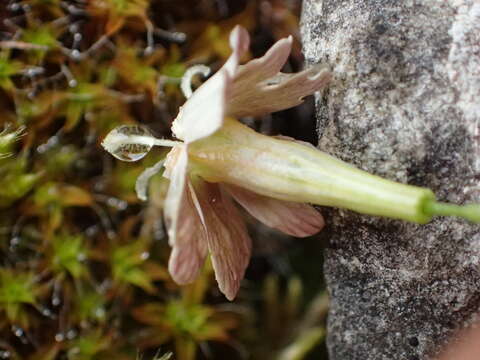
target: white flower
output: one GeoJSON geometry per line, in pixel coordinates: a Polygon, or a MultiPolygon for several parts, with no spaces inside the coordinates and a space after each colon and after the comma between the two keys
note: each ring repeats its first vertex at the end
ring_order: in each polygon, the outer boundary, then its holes
{"type": "MultiPolygon", "coordinates": [[[[220,289],[228,299],[233,299],[237,292],[250,258],[251,244],[244,222],[231,200],[231,196],[256,218],[267,225],[294,236],[310,236],[321,230],[324,224],[322,216],[310,205],[280,200],[254,193],[238,185],[221,184],[222,179],[214,182],[206,181],[195,172],[195,165],[188,169],[189,147],[201,140],[208,143],[208,137],[216,132],[224,125],[226,117],[255,116],[292,107],[302,102],[302,98],[325,86],[330,78],[330,72],[311,69],[295,74],[283,74],[279,72],[290,54],[292,42],[291,37],[278,41],[262,58],[253,60],[242,66],[238,64],[240,58],[248,50],[249,36],[245,29],[238,26],[231,32],[230,41],[233,52],[223,67],[199,88],[193,94],[182,107],[172,126],[172,133],[184,143],[173,148],[167,159],[165,176],[171,181],[165,204],[165,216],[172,252],[169,264],[170,273],[177,283],[188,283],[194,280],[209,251],[220,289]]],[[[197,156],[203,152],[200,146],[190,155],[197,156]]],[[[248,166],[238,170],[248,172],[248,166]]],[[[215,176],[215,171],[210,175],[215,176]]]]}
{"type": "MultiPolygon", "coordinates": [[[[196,278],[209,252],[219,287],[229,300],[235,297],[249,261],[251,252],[251,242],[244,222],[232,200],[232,197],[252,215],[265,224],[291,235],[299,237],[311,236],[321,230],[324,225],[323,217],[311,206],[300,202],[286,201],[279,196],[271,197],[260,189],[257,194],[251,185],[245,186],[227,176],[218,176],[223,171],[200,164],[202,158],[223,158],[217,163],[222,167],[229,162],[228,157],[239,149],[232,139],[222,145],[218,138],[223,133],[237,135],[243,140],[247,137],[253,147],[268,137],[258,134],[231,118],[246,116],[256,116],[298,105],[304,97],[324,87],[330,80],[330,73],[324,69],[314,68],[293,74],[279,73],[291,52],[292,37],[280,40],[261,58],[253,60],[244,65],[239,65],[239,59],[249,48],[249,34],[238,25],[231,33],[230,42],[233,52],[222,68],[195,91],[182,107],[172,125],[172,134],[182,142],[155,139],[141,128],[113,130],[101,144],[110,152],[123,160],[138,160],[154,145],[174,146],[166,159],[164,176],[170,179],[170,183],[165,202],[164,215],[172,251],[169,262],[169,270],[173,279],[180,284],[190,283],[196,278]],[[224,146],[222,151],[208,151],[210,138],[217,145],[224,146]]],[[[157,170],[157,166],[148,170],[140,182],[143,189],[147,178],[157,170]]],[[[247,156],[245,165],[232,171],[242,171],[248,175],[249,168],[247,156]]],[[[275,139],[282,143],[294,143],[290,141],[275,139]]],[[[235,168],[237,158],[231,163],[235,168]]]]}
{"type": "MultiPolygon", "coordinates": [[[[292,107],[300,103],[304,97],[326,86],[332,76],[328,70],[316,67],[294,74],[284,74],[279,72],[290,52],[292,41],[290,37],[279,41],[262,57],[241,65],[237,63],[249,46],[249,35],[238,25],[231,33],[230,42],[233,52],[222,68],[193,93],[182,107],[172,126],[172,132],[180,141],[154,139],[146,129],[139,127],[121,127],[111,132],[101,144],[120,160],[133,161],[140,159],[155,145],[173,147],[164,164],[166,170],[163,175],[171,180],[165,202],[164,215],[172,251],[169,263],[169,270],[174,280],[181,284],[193,282],[209,252],[219,287],[228,299],[234,299],[250,258],[251,242],[242,219],[232,201],[232,197],[255,217],[267,225],[294,236],[309,236],[321,230],[324,225],[323,217],[307,203],[345,208],[366,214],[383,216],[425,224],[435,215],[464,217],[474,222],[480,222],[480,204],[473,204],[462,206],[438,202],[430,189],[397,183],[369,174],[330,156],[313,147],[290,139],[270,137],[257,133],[232,118],[244,116],[255,116],[292,107]]],[[[137,181],[139,197],[144,198],[147,180],[163,165],[163,160],[155,166],[146,170],[137,181]]]]}

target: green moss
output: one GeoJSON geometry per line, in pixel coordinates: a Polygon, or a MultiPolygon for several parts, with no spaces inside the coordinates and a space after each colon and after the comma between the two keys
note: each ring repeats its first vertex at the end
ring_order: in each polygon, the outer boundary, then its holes
{"type": "Polygon", "coordinates": [[[68,274],[74,278],[79,278],[86,275],[87,270],[84,262],[88,255],[88,251],[84,243],[83,237],[78,235],[77,236],[67,235],[59,235],[54,238],[52,243],[53,247],[52,270],[59,275],[68,274]]]}

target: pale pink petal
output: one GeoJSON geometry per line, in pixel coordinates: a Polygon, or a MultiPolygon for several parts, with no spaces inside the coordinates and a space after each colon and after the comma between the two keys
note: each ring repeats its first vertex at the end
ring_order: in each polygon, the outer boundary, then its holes
{"type": "Polygon", "coordinates": [[[252,69],[252,75],[237,79],[234,79],[233,90],[229,93],[228,106],[226,112],[227,116],[237,117],[250,116],[257,116],[282,110],[299,105],[305,97],[312,94],[316,91],[323,89],[330,81],[332,76],[330,72],[322,66],[318,66],[293,74],[285,74],[281,73],[269,79],[259,82],[255,81],[255,75],[261,76],[263,70],[256,71],[252,69]]]}
{"type": "Polygon", "coordinates": [[[227,70],[231,77],[233,78],[239,70],[239,63],[240,59],[248,50],[250,42],[250,38],[248,33],[246,29],[237,24],[230,34],[229,40],[232,53],[227,61],[221,68],[227,70]]]}
{"type": "Polygon", "coordinates": [[[173,279],[180,284],[188,283],[193,281],[197,275],[204,261],[207,251],[206,247],[205,230],[192,200],[192,195],[186,185],[187,181],[186,174],[188,162],[188,154],[186,146],[176,146],[169,154],[165,163],[166,171],[166,176],[171,180],[165,201],[164,214],[165,222],[169,238],[169,242],[173,249],[169,262],[169,270],[173,279]]]}
{"type": "Polygon", "coordinates": [[[266,225],[279,230],[287,234],[297,237],[304,237],[313,235],[319,232],[324,226],[324,220],[321,214],[311,206],[306,204],[279,200],[261,195],[239,187],[231,185],[223,185],[234,198],[238,202],[253,216],[266,225]]]}
{"type": "Polygon", "coordinates": [[[251,250],[251,240],[249,236],[245,225],[238,211],[227,194],[221,192],[218,185],[205,182],[199,179],[194,182],[194,187],[198,197],[204,216],[208,235],[207,239],[216,278],[221,292],[230,300],[234,298],[238,290],[250,258],[251,250]]]}
{"type": "Polygon", "coordinates": [[[243,65],[239,66],[238,70],[234,78],[234,93],[242,91],[242,87],[254,82],[258,83],[273,77],[278,74],[286,62],[290,54],[293,40],[291,36],[284,38],[278,41],[260,58],[254,59],[243,65]]]}
{"type": "Polygon", "coordinates": [[[240,26],[236,26],[230,36],[230,44],[232,48],[232,53],[227,61],[219,71],[199,87],[180,109],[179,113],[174,121],[172,125],[172,132],[177,138],[189,143],[206,137],[214,133],[222,126],[225,113],[228,94],[231,88],[233,76],[237,71],[239,58],[247,51],[249,44],[249,36],[246,30],[240,26]]]}
{"type": "Polygon", "coordinates": [[[207,237],[205,229],[198,212],[193,202],[190,188],[187,188],[183,197],[178,218],[177,227],[173,241],[171,254],[169,260],[168,268],[173,280],[179,284],[187,284],[194,281],[203,265],[207,254],[207,237]]]}

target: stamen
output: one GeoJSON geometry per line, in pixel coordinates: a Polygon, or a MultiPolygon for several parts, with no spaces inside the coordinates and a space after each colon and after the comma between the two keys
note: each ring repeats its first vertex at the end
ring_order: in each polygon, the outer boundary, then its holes
{"type": "Polygon", "coordinates": [[[204,65],[195,65],[187,69],[182,78],[181,83],[181,89],[185,97],[188,99],[193,93],[191,81],[194,75],[200,74],[204,77],[208,76],[210,73],[210,68],[204,65]]]}
{"type": "Polygon", "coordinates": [[[165,161],[163,158],[162,160],[158,162],[153,166],[145,169],[138,177],[136,181],[135,188],[137,196],[140,200],[145,201],[147,200],[147,194],[148,184],[151,178],[161,170],[165,161]]]}
{"type": "Polygon", "coordinates": [[[111,154],[118,159],[125,161],[136,161],[141,159],[150,151],[153,146],[161,146],[172,147],[182,143],[164,139],[156,139],[145,126],[135,125],[132,126],[121,126],[116,128],[109,133],[102,142],[102,146],[111,154]]]}
{"type": "Polygon", "coordinates": [[[165,139],[160,139],[154,138],[154,142],[153,145],[156,146],[173,147],[182,144],[182,142],[178,141],[171,140],[165,139]]]}

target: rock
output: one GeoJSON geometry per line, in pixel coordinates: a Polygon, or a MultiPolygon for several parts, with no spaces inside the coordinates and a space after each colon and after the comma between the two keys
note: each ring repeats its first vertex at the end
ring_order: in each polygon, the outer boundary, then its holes
{"type": "MultiPolygon", "coordinates": [[[[306,64],[326,62],[336,74],[328,93],[317,99],[319,148],[362,169],[393,180],[431,188],[440,200],[458,203],[479,202],[480,139],[478,122],[480,115],[480,2],[475,0],[405,0],[305,0],[301,24],[306,64]]],[[[349,211],[324,209],[329,224],[326,236],[330,239],[326,254],[325,269],[331,301],[328,329],[328,348],[332,360],[367,359],[433,359],[456,330],[467,326],[477,318],[480,304],[480,227],[457,219],[437,218],[426,226],[356,214],[349,211]]]]}

